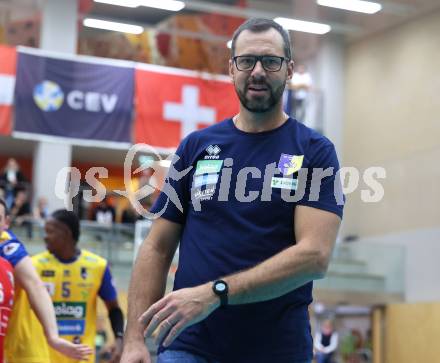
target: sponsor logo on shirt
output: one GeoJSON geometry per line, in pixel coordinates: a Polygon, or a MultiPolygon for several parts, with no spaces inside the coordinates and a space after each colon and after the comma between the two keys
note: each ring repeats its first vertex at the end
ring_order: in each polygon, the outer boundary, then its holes
{"type": "Polygon", "coordinates": [[[299,171],[301,168],[303,163],[304,155],[294,155],[284,154],[285,153],[281,154],[280,159],[278,165],[279,170],[281,171],[283,175],[287,176],[299,171]]]}
{"type": "Polygon", "coordinates": [[[203,174],[205,175],[200,175],[195,177],[194,180],[193,187],[197,188],[205,185],[215,184],[218,182],[219,176],[218,174],[203,174]]]}
{"type": "Polygon", "coordinates": [[[54,302],[54,306],[55,312],[57,319],[78,319],[85,318],[86,312],[86,303],[82,302],[54,302]]]}
{"type": "Polygon", "coordinates": [[[0,336],[4,337],[6,334],[6,332],[9,320],[9,316],[11,312],[11,309],[8,307],[2,306],[4,307],[0,307],[0,336]]]}
{"type": "Polygon", "coordinates": [[[205,156],[204,159],[210,159],[212,160],[219,159],[219,154],[221,150],[219,146],[217,145],[210,145],[205,149],[208,154],[208,155],[205,156]]]}
{"type": "Polygon", "coordinates": [[[210,174],[212,174],[219,173],[221,169],[223,164],[223,160],[199,160],[197,163],[196,168],[195,175],[210,174]]]}
{"type": "Polygon", "coordinates": [[[274,188],[285,189],[292,190],[296,190],[298,182],[297,179],[286,178],[272,177],[271,183],[271,187],[274,188]]]}
{"type": "Polygon", "coordinates": [[[59,334],[63,336],[70,335],[81,336],[84,334],[85,328],[85,320],[57,320],[58,330],[59,334]]]}
{"type": "Polygon", "coordinates": [[[94,284],[93,282],[88,282],[90,283],[78,283],[76,286],[79,288],[84,288],[86,289],[91,288],[95,285],[94,284]]]}
{"type": "Polygon", "coordinates": [[[19,249],[20,245],[19,243],[12,242],[3,247],[3,253],[7,256],[13,255],[18,249],[19,249]]]}
{"type": "Polygon", "coordinates": [[[90,296],[90,292],[87,290],[81,290],[80,293],[83,300],[87,300],[90,296]]]}
{"type": "Polygon", "coordinates": [[[194,194],[194,198],[196,199],[205,200],[211,200],[215,192],[215,186],[213,187],[209,187],[204,190],[197,190],[194,194]]]}
{"type": "Polygon", "coordinates": [[[85,260],[89,261],[90,262],[96,262],[98,261],[97,258],[90,256],[85,256],[85,260]]]}
{"type": "Polygon", "coordinates": [[[53,270],[42,270],[41,276],[44,277],[54,277],[55,275],[55,271],[53,270]]]}

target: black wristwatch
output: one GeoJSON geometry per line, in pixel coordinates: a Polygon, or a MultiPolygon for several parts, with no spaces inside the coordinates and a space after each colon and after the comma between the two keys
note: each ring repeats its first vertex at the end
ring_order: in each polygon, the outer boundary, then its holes
{"type": "Polygon", "coordinates": [[[214,280],[212,287],[213,291],[220,299],[220,306],[224,306],[228,305],[228,284],[223,280],[216,280],[215,282],[214,280]]]}

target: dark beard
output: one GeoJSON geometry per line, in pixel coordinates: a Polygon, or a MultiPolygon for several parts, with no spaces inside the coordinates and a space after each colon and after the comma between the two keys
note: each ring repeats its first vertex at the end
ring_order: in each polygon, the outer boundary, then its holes
{"type": "Polygon", "coordinates": [[[236,91],[241,103],[248,111],[256,113],[264,113],[273,109],[279,102],[283,95],[286,84],[285,82],[280,86],[279,86],[274,92],[270,86],[266,85],[269,91],[269,98],[266,100],[257,101],[259,100],[250,100],[246,98],[246,92],[248,87],[247,85],[244,93],[235,86],[236,91]]]}

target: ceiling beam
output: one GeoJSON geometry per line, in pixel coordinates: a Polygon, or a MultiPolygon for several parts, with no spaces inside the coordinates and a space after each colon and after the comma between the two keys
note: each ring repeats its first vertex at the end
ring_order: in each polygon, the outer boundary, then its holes
{"type": "MultiPolygon", "coordinates": [[[[291,10],[286,15],[286,12],[271,12],[255,9],[232,6],[210,2],[206,2],[197,0],[190,0],[186,1],[186,9],[196,11],[221,14],[223,15],[247,18],[258,17],[270,18],[283,17],[289,17],[291,10]]],[[[360,32],[362,29],[357,26],[331,22],[324,22],[331,26],[334,33],[345,34],[351,34],[360,32]]],[[[317,19],[301,18],[295,17],[295,19],[299,20],[322,23],[323,22],[317,19]]]]}
{"type": "MultiPolygon", "coordinates": [[[[204,32],[192,31],[187,30],[179,28],[170,27],[170,24],[160,24],[154,25],[140,22],[130,21],[130,24],[140,26],[147,30],[154,31],[160,33],[169,34],[175,36],[181,36],[183,37],[221,43],[226,46],[227,41],[229,41],[230,37],[212,34],[204,32]]],[[[91,15],[89,14],[80,14],[80,19],[88,18],[88,17],[101,20],[115,22],[120,22],[124,23],[124,21],[119,19],[91,15]]],[[[92,34],[92,32],[102,32],[107,31],[93,28],[83,27],[92,34]]]]}

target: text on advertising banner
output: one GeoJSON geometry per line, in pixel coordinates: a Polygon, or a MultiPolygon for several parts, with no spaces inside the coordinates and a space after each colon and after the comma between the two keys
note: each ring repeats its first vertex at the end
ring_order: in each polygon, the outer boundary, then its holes
{"type": "Polygon", "coordinates": [[[104,64],[97,64],[85,61],[54,58],[19,51],[15,97],[16,101],[16,114],[15,131],[80,139],[87,139],[118,142],[131,142],[134,81],[134,71],[132,67],[104,64]]]}

